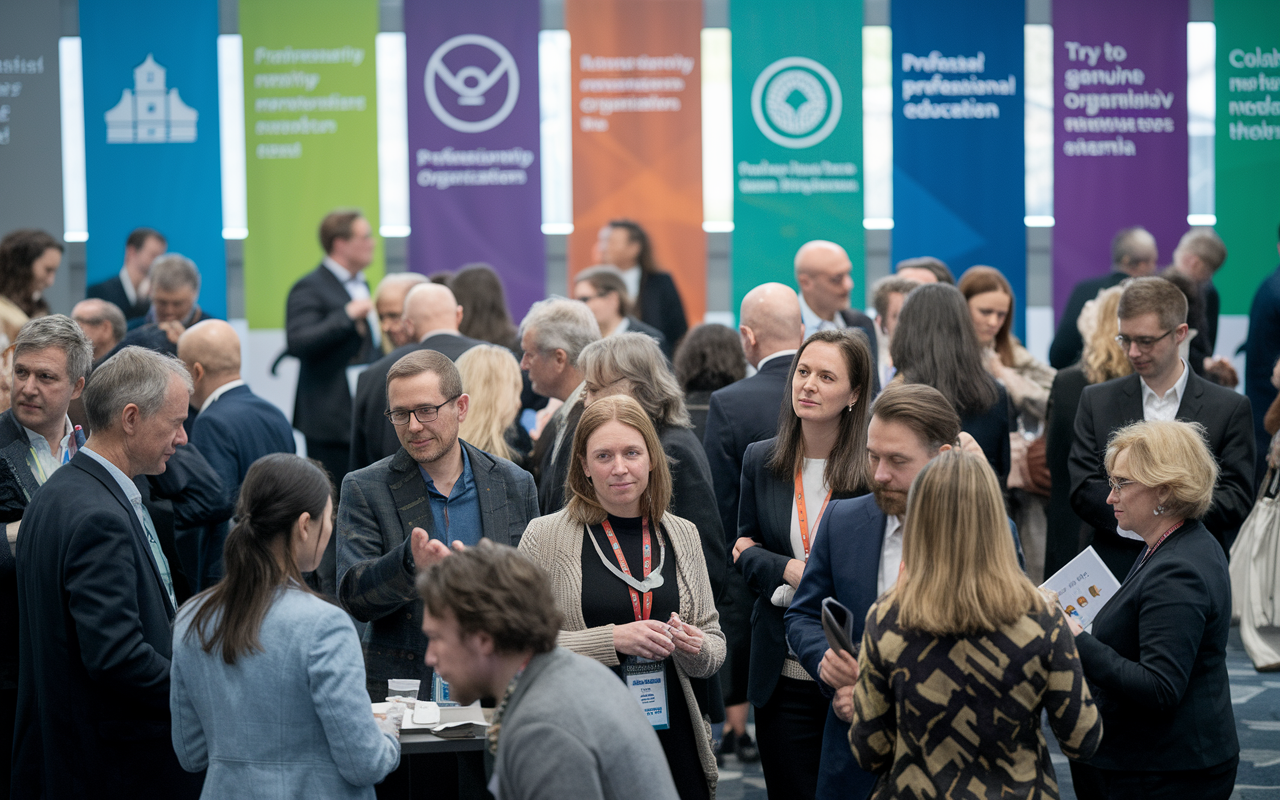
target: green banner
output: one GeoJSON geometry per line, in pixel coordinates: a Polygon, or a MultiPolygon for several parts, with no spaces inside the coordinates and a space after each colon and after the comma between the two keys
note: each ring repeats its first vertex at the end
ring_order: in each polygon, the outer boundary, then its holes
{"type": "Polygon", "coordinates": [[[865,288],[862,171],[862,0],[812,0],[799,4],[762,0],[731,0],[732,45],[734,193],[733,286],[735,311],[748,290],[765,281],[777,281],[794,285],[793,257],[801,244],[814,239],[832,240],[846,248],[853,263],[854,308],[861,308],[865,288]]]}
{"type": "Polygon", "coordinates": [[[1276,268],[1276,225],[1280,218],[1280,198],[1275,187],[1280,186],[1280,4],[1272,0],[1221,0],[1215,5],[1216,45],[1215,227],[1228,248],[1228,260],[1214,280],[1221,294],[1223,314],[1246,314],[1260,282],[1276,268]]]}
{"type": "MultiPolygon", "coordinates": [[[[295,280],[316,267],[323,257],[318,235],[319,223],[328,212],[338,208],[360,208],[376,234],[379,230],[375,42],[379,21],[377,0],[312,0],[302,6],[290,0],[240,0],[239,14],[244,66],[246,184],[248,236],[244,243],[245,307],[252,328],[283,328],[286,296],[295,280]]],[[[365,275],[371,287],[384,269],[381,247],[365,275]]]]}

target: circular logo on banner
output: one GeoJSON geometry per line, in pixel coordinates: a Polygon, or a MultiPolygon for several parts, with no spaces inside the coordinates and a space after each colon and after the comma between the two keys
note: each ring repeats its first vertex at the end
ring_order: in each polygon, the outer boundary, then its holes
{"type": "Polygon", "coordinates": [[[775,143],[787,148],[800,149],[813,146],[827,138],[838,124],[842,110],[842,93],[834,75],[819,62],[803,57],[786,57],[773,62],[760,73],[752,89],[751,106],[754,119],[762,134],[775,143]]]}
{"type": "Polygon", "coordinates": [[[424,78],[426,99],[431,110],[442,123],[454,130],[466,133],[477,133],[493,129],[508,117],[517,101],[519,92],[519,74],[514,58],[502,44],[489,37],[476,34],[465,34],[450,38],[438,47],[428,61],[424,78]],[[480,46],[488,50],[498,58],[498,64],[487,72],[479,66],[467,65],[453,73],[444,62],[445,56],[457,48],[468,45],[480,46]],[[450,111],[437,92],[437,82],[442,82],[457,98],[451,102],[462,108],[496,108],[489,115],[477,120],[462,119],[450,111]],[[508,78],[506,96],[500,105],[496,98],[487,95],[504,75],[508,78]]]}

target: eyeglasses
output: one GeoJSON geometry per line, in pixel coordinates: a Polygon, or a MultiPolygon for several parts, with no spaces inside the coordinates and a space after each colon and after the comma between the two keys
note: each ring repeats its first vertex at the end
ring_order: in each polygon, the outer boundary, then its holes
{"type": "Polygon", "coordinates": [[[591,300],[603,298],[609,294],[609,292],[603,292],[598,294],[587,296],[581,296],[573,298],[584,303],[589,303],[591,300]]]}
{"type": "Polygon", "coordinates": [[[455,401],[461,395],[456,395],[441,404],[433,406],[429,405],[423,406],[410,410],[388,410],[383,413],[394,426],[401,426],[408,424],[411,413],[421,425],[435,421],[438,417],[440,409],[455,401]]]}
{"type": "Polygon", "coordinates": [[[1112,478],[1107,481],[1111,491],[1119,495],[1125,487],[1136,483],[1136,481],[1129,479],[1120,479],[1112,478]]]}
{"type": "Polygon", "coordinates": [[[1143,351],[1150,350],[1156,343],[1172,334],[1177,329],[1174,328],[1157,337],[1130,337],[1124,334],[1119,334],[1115,337],[1115,341],[1119,344],[1127,351],[1131,345],[1136,344],[1139,349],[1143,351]]]}

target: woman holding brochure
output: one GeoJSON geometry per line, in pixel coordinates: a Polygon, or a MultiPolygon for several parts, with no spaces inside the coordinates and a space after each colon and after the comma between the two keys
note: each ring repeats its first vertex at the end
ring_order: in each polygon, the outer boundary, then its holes
{"type": "Polygon", "coordinates": [[[574,435],[564,510],[531,521],[518,548],[548,573],[563,622],[558,644],[613,668],[630,687],[656,729],[681,799],[713,797],[718,776],[709,729],[689,678],[708,678],[720,668],[726,654],[698,531],[692,523],[668,512],[674,486],[657,432],[641,404],[627,395],[597,398],[584,410],[574,435]]]}
{"type": "MultiPolygon", "coordinates": [[[[777,437],[750,445],[745,452],[741,480],[738,538],[733,559],[757,597],[753,613],[748,698],[756,709],[757,738],[769,799],[813,800],[816,794],[823,733],[830,701],[788,648],[783,617],[799,584],[815,534],[829,500],[859,496],[868,492],[870,480],[866,448],[872,373],[871,351],[862,335],[833,329],[810,335],[793,358],[789,382],[792,391],[782,406],[777,437]]],[[[848,655],[838,666],[851,684],[856,671],[856,662],[848,655]]]]}
{"type": "Polygon", "coordinates": [[[1146,797],[1226,800],[1232,793],[1239,757],[1225,658],[1231,617],[1229,566],[1221,546],[1199,520],[1209,508],[1219,470],[1198,425],[1186,422],[1144,421],[1119,429],[1108,443],[1105,458],[1111,489],[1107,502],[1113,506],[1118,528],[1136,533],[1146,545],[1120,587],[1094,619],[1091,634],[1070,620],[1086,677],[1094,689],[1107,733],[1094,757],[1071,765],[1074,786],[1079,799],[1146,797]]]}

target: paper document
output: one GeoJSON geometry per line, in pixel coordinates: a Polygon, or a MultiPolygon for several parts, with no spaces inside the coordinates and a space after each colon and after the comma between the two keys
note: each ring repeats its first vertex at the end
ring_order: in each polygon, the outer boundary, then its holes
{"type": "Polygon", "coordinates": [[[1120,584],[1091,546],[1078,555],[1041,585],[1041,588],[1056,592],[1061,606],[1068,617],[1074,618],[1080,625],[1087,628],[1102,608],[1120,588],[1120,584]]]}

